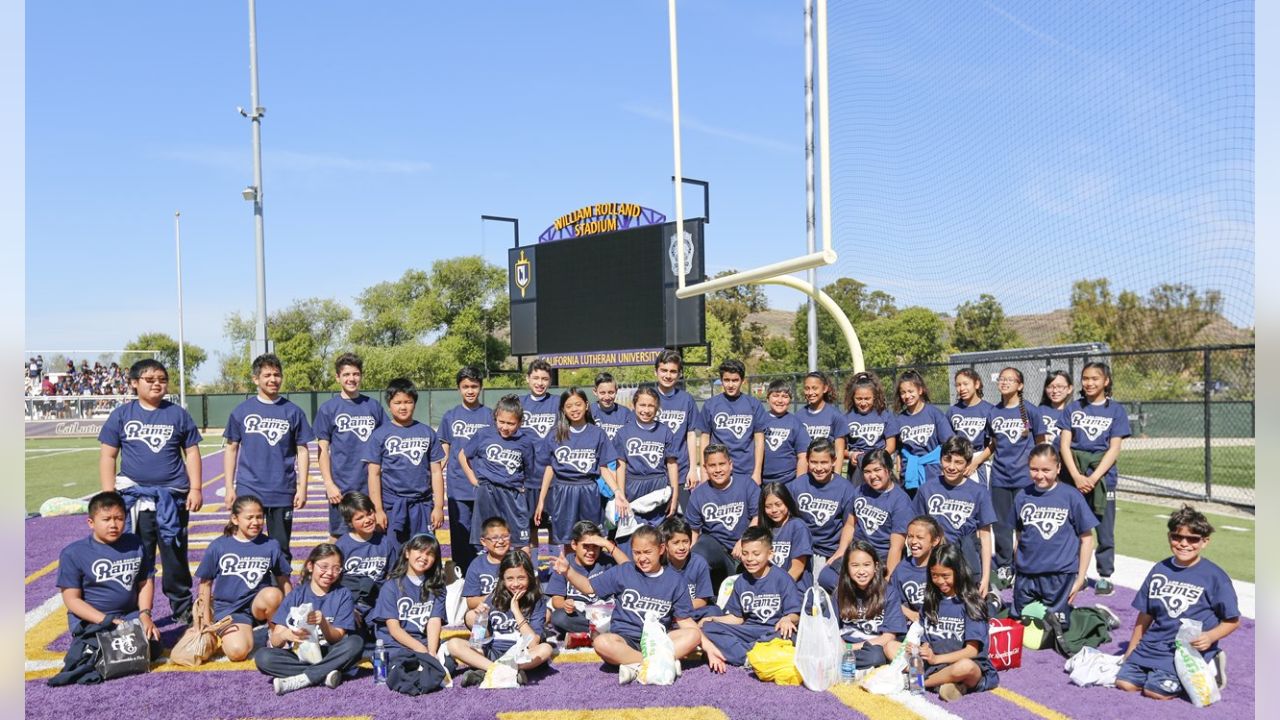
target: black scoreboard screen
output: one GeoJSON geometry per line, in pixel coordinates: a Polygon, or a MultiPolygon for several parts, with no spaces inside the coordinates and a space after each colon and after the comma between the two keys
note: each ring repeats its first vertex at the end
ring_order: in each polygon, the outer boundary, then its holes
{"type": "MultiPolygon", "coordinates": [[[[697,345],[705,342],[704,300],[701,296],[684,300],[675,299],[675,223],[665,223],[520,247],[509,250],[512,354],[525,355],[652,348],[697,345]]],[[[685,222],[686,284],[703,280],[701,220],[685,222]]]]}

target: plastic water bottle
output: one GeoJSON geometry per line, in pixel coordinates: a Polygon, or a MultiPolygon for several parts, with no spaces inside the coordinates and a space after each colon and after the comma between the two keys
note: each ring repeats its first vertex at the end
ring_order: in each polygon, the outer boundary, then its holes
{"type": "Polygon", "coordinates": [[[382,638],[377,639],[375,649],[372,655],[372,662],[374,670],[374,685],[384,685],[387,681],[387,652],[382,638]]]}
{"type": "Polygon", "coordinates": [[[852,643],[846,643],[842,657],[840,667],[840,681],[844,684],[851,684],[855,682],[857,674],[856,658],[852,643]]]}
{"type": "Polygon", "coordinates": [[[488,632],[487,625],[478,621],[472,626],[469,642],[470,648],[480,653],[484,653],[484,646],[488,640],[487,636],[488,632]]]}
{"type": "Polygon", "coordinates": [[[924,667],[924,663],[919,651],[919,647],[915,645],[911,645],[907,657],[908,662],[907,673],[908,689],[911,694],[920,695],[925,694],[924,679],[925,681],[924,667]]]}

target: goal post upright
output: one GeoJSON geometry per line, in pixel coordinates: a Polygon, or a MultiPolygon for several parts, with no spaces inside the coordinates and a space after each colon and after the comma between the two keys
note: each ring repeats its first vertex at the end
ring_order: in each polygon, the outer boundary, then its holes
{"type": "MultiPolygon", "coordinates": [[[[811,297],[835,318],[849,344],[855,372],[864,370],[863,354],[856,334],[847,316],[836,302],[810,282],[791,277],[791,273],[827,266],[835,263],[838,257],[832,246],[830,180],[827,14],[827,0],[815,0],[818,72],[820,207],[821,250],[726,276],[687,285],[684,272],[676,272],[677,285],[676,296],[682,299],[708,294],[725,288],[747,284],[777,284],[797,289],[811,297]]],[[[675,203],[676,238],[683,238],[683,197],[677,37],[676,0],[668,0],[669,40],[672,104],[675,203]]],[[[677,268],[685,268],[684,243],[676,241],[677,268]]]]}

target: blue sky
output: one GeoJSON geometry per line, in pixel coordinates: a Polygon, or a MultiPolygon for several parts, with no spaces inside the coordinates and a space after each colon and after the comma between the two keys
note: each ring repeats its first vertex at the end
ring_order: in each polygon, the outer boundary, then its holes
{"type": "MultiPolygon", "coordinates": [[[[1050,4],[1031,2],[865,2],[835,7],[831,19],[835,236],[841,262],[819,274],[822,283],[850,274],[909,303],[946,311],[984,291],[994,293],[1012,314],[1065,307],[1071,280],[1101,276],[1140,292],[1165,279],[1224,291],[1229,320],[1253,324],[1252,9],[1249,3],[1162,2],[1050,4]]],[[[478,220],[483,213],[520,217],[526,243],[561,214],[587,203],[628,200],[673,215],[666,2],[289,3],[263,0],[258,8],[269,311],[306,296],[351,300],[361,289],[442,257],[478,253],[503,265],[511,229],[478,220]]],[[[239,193],[252,179],[249,124],[234,108],[250,105],[245,3],[94,2],[29,3],[26,42],[27,349],[116,349],[144,330],[176,331],[172,212],[182,210],[186,338],[214,352],[227,350],[221,323],[232,310],[250,314],[255,303],[252,210],[239,193]]],[[[707,269],[748,268],[804,252],[804,210],[802,2],[702,0],[680,4],[684,173],[713,183],[707,269]]],[[[771,288],[774,305],[792,309],[799,296],[771,288]]],[[[687,215],[698,214],[700,194],[687,192],[687,215]]],[[[583,277],[584,293],[607,270],[594,270],[583,277]]],[[[214,376],[212,359],[198,379],[214,376]]]]}

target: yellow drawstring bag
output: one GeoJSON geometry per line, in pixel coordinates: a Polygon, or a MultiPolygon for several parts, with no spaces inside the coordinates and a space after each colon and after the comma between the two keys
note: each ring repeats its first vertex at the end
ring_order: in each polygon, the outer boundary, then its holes
{"type": "Polygon", "coordinates": [[[756,643],[747,654],[747,664],[760,680],[781,685],[800,685],[802,680],[794,662],[795,654],[795,646],[791,641],[779,638],[765,642],[756,643]]]}

